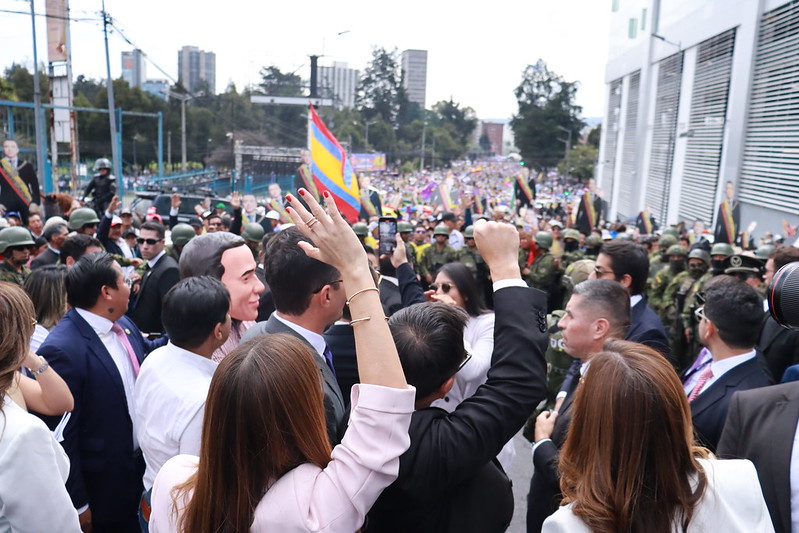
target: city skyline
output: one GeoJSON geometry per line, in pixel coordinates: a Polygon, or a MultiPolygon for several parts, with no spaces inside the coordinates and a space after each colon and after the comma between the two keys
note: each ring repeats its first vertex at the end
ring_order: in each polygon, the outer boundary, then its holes
{"type": "MultiPolygon", "coordinates": [[[[106,8],[130,43],[113,30],[109,38],[113,78],[120,77],[119,52],[139,47],[148,57],[147,77],[167,78],[158,67],[177,80],[176,52],[187,43],[217,54],[217,91],[222,93],[231,81],[240,89],[257,82],[259,68],[272,65],[308,78],[310,54],[322,55],[319,66],[332,66],[334,61],[348,63],[350,68],[362,70],[371,58],[373,46],[391,50],[420,49],[429,51],[426,105],[450,98],[473,109],[484,119],[507,119],[517,110],[513,93],[525,67],[543,57],[550,68],[570,81],[580,81],[577,99],[585,117],[601,116],[604,105],[604,70],[610,14],[610,3],[591,0],[574,0],[556,5],[522,5],[506,0],[494,4],[491,11],[477,18],[465,12],[453,13],[447,7],[412,0],[388,20],[363,1],[344,1],[334,9],[321,2],[282,6],[279,18],[287,22],[275,24],[275,14],[266,8],[236,0],[226,3],[227,10],[219,10],[216,3],[200,1],[188,12],[178,4],[147,1],[136,3],[106,0],[106,8]]],[[[71,18],[82,20],[71,23],[73,73],[97,79],[106,77],[99,0],[70,0],[71,18]]],[[[0,66],[4,68],[15,62],[32,67],[31,25],[29,16],[0,12],[8,30],[4,32],[4,52],[0,66]]],[[[37,32],[40,63],[46,61],[46,30],[44,17],[37,17],[37,32]]],[[[17,0],[0,0],[0,9],[24,12],[17,0]]],[[[36,11],[44,14],[44,0],[34,0],[36,11]]]]}

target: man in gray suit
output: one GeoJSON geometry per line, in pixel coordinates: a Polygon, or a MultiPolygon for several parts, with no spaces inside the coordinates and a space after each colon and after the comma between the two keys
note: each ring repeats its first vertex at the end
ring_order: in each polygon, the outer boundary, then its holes
{"type": "Polygon", "coordinates": [[[341,317],[346,298],[340,273],[333,267],[309,257],[297,244],[301,241],[312,242],[301,234],[298,229],[292,227],[278,233],[268,243],[264,253],[264,276],[271,290],[276,311],[264,322],[259,323],[249,329],[243,337],[242,342],[259,335],[285,333],[293,335],[306,343],[314,355],[314,359],[323,377],[324,391],[324,402],[327,430],[331,445],[336,445],[343,436],[346,426],[344,401],[336,380],[331,351],[322,335],[325,329],[341,317]]]}

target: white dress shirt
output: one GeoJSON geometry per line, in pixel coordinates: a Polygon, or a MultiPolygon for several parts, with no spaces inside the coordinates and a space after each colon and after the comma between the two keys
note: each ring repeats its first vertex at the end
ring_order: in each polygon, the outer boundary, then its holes
{"type": "Polygon", "coordinates": [[[307,342],[311,344],[318,354],[325,362],[327,361],[324,354],[327,344],[323,336],[316,333],[283,318],[276,312],[274,312],[275,318],[302,336],[307,342]]]}
{"type": "Polygon", "coordinates": [[[147,264],[148,264],[150,269],[154,268],[154,267],[163,255],[166,253],[163,249],[158,255],[148,261],[147,264]]]}
{"type": "Polygon", "coordinates": [[[136,378],[132,364],[126,348],[121,342],[115,333],[111,331],[114,323],[107,319],[83,309],[75,308],[76,312],[84,319],[95,332],[110,355],[119,372],[124,388],[129,413],[133,429],[133,450],[139,449],[136,433],[136,423],[134,390],[136,378]]]}
{"type": "MultiPolygon", "coordinates": [[[[719,361],[714,361],[709,364],[712,371],[712,376],[705,383],[699,393],[700,395],[725,374],[737,366],[748,361],[756,356],[756,350],[739,355],[726,358],[719,361]]],[[[684,385],[684,389],[689,396],[699,379],[702,372],[698,371],[691,375],[684,385]]]]}
{"type": "Polygon", "coordinates": [[[170,343],[153,351],[142,364],[135,388],[138,439],[146,462],[146,469],[143,479],[145,491],[150,489],[159,470],[167,460],[180,454],[199,455],[205,403],[211,380],[218,363],[170,343]]]}

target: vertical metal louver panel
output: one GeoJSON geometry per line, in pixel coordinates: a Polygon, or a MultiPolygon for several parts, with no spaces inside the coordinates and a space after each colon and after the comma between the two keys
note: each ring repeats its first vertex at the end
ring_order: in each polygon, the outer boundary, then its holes
{"type": "Polygon", "coordinates": [[[799,1],[795,0],[764,14],[761,20],[752,85],[745,146],[739,186],[739,199],[767,208],[781,210],[795,214],[799,205],[799,1]]]}
{"type": "Polygon", "coordinates": [[[691,104],[683,181],[680,198],[679,211],[680,220],[692,221],[700,218],[708,225],[712,219],[713,215],[723,141],[734,46],[735,42],[735,28],[699,44],[691,104]]]}
{"type": "Polygon", "coordinates": [[[640,94],[640,71],[635,71],[630,77],[625,118],[625,124],[619,185],[618,202],[618,217],[623,220],[636,214],[634,194],[635,192],[638,132],[637,124],[640,94]]]}
{"type": "Polygon", "coordinates": [[[621,78],[611,82],[610,87],[610,92],[608,100],[608,122],[607,126],[603,126],[603,133],[602,137],[605,144],[602,184],[603,194],[603,198],[609,202],[612,197],[614,183],[614,175],[616,164],[616,156],[621,112],[622,84],[623,80],[621,78]]]}
{"type": "Polygon", "coordinates": [[[682,75],[683,53],[681,52],[660,61],[659,67],[650,163],[648,171],[648,178],[646,192],[646,205],[650,207],[658,223],[662,226],[666,221],[671,179],[682,75]]]}

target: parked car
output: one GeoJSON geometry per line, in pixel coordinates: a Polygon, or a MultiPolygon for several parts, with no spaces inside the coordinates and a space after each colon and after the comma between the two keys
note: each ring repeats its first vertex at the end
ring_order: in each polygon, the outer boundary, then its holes
{"type": "MultiPolygon", "coordinates": [[[[136,199],[131,203],[131,208],[134,212],[139,213],[143,221],[149,207],[156,206],[156,211],[161,217],[165,225],[168,223],[171,206],[171,195],[163,193],[146,191],[136,192],[136,199]]],[[[210,211],[219,203],[224,204],[226,212],[232,215],[233,211],[229,201],[224,199],[193,194],[182,194],[178,217],[178,221],[182,223],[187,223],[198,215],[195,210],[195,205],[202,204],[208,198],[210,198],[210,211]]]]}

